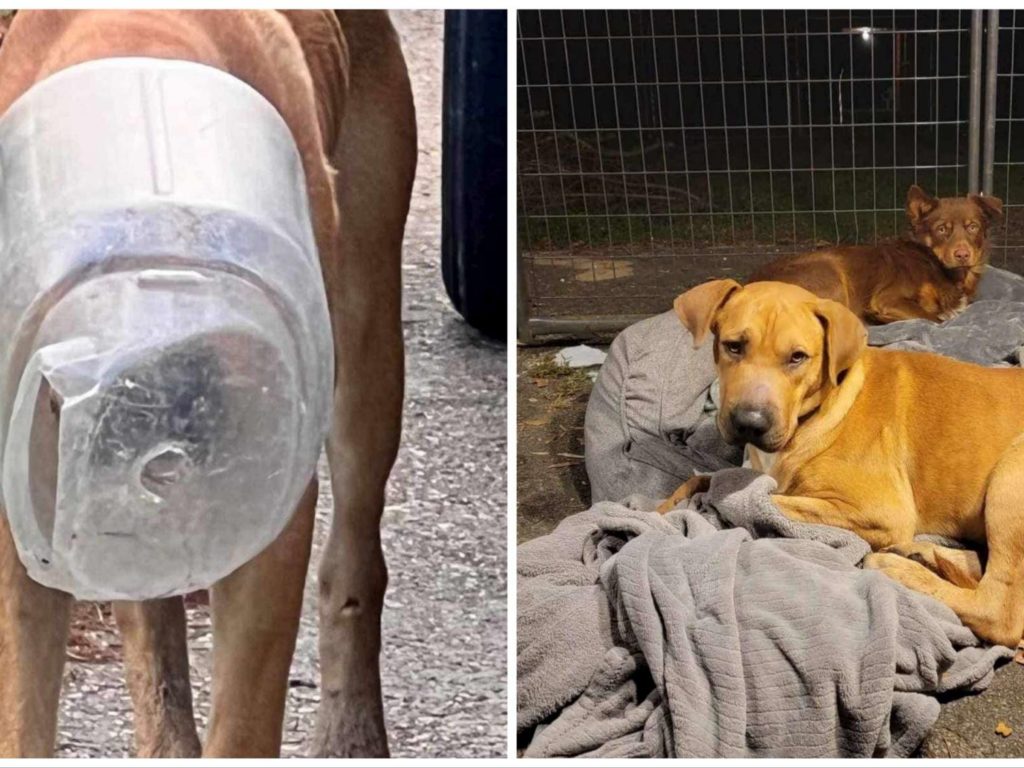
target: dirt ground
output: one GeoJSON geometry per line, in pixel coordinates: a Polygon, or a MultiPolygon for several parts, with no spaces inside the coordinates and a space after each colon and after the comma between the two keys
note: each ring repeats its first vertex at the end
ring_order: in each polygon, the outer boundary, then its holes
{"type": "MultiPolygon", "coordinates": [[[[815,248],[813,242],[795,251],[792,247],[772,246],[761,244],[707,248],[692,252],[682,248],[673,250],[658,244],[590,247],[582,244],[569,249],[540,251],[523,254],[531,317],[544,318],[562,318],[627,315],[648,316],[670,309],[673,298],[687,288],[713,278],[731,278],[742,281],[759,266],[781,255],[815,248]]],[[[1013,242],[1012,246],[994,247],[990,259],[992,265],[1024,274],[1024,244],[1016,233],[1013,238],[1003,237],[1001,242],[1013,242]]]]}
{"type": "MultiPolygon", "coordinates": [[[[401,11],[391,14],[401,36],[413,83],[420,137],[419,163],[404,247],[403,274],[407,381],[402,447],[389,484],[382,533],[390,579],[383,618],[382,670],[385,714],[393,757],[496,757],[505,755],[507,735],[506,650],[506,540],[507,536],[506,347],[485,340],[460,320],[445,294],[440,273],[440,122],[443,20],[442,11],[401,11]]],[[[108,606],[86,603],[77,606],[68,651],[58,734],[58,753],[65,757],[124,757],[132,755],[132,717],[123,679],[120,641],[108,606]]],[[[315,573],[326,538],[332,507],[330,483],[322,462],[313,555],[306,586],[301,627],[292,667],[285,721],[284,755],[300,756],[306,753],[319,699],[315,573]]],[[[211,627],[208,608],[202,595],[188,601],[190,654],[197,719],[202,730],[209,716],[211,627]]]]}
{"type": "MultiPolygon", "coordinates": [[[[518,494],[517,531],[519,544],[551,531],[563,518],[590,507],[590,491],[583,460],[583,432],[585,412],[592,385],[585,373],[554,364],[554,356],[560,346],[519,347],[517,370],[517,486],[518,494]]],[[[963,697],[943,703],[940,717],[921,750],[921,757],[1024,757],[1024,666],[1010,662],[999,669],[990,688],[980,695],[963,697]],[[996,734],[995,726],[1003,721],[1014,730],[1008,738],[996,734]]],[[[592,344],[606,350],[608,344],[592,344]]]]}
{"type": "Polygon", "coordinates": [[[517,396],[518,411],[517,416],[517,536],[520,543],[547,533],[564,517],[590,507],[590,490],[584,463],[583,425],[586,406],[592,384],[586,373],[565,368],[554,363],[553,356],[558,347],[520,348],[518,355],[517,396]]]}

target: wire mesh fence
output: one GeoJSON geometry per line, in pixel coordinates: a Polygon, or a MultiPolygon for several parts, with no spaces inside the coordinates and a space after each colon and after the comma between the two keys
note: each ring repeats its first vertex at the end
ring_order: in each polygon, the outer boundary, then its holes
{"type": "Polygon", "coordinates": [[[1024,108],[1024,50],[1018,52],[1018,13],[973,11],[853,10],[690,10],[544,11],[518,12],[518,180],[521,316],[562,321],[565,331],[597,324],[612,326],[665,309],[680,289],[713,276],[742,277],[773,257],[829,244],[874,242],[903,233],[906,190],[915,182],[938,196],[961,195],[985,185],[1006,200],[1009,223],[993,251],[993,263],[1013,267],[1023,264],[1011,222],[1024,202],[1024,132],[1013,129],[1024,108]]]}
{"type": "MultiPolygon", "coordinates": [[[[994,105],[991,143],[986,146],[986,166],[990,168],[992,176],[991,192],[1004,200],[1004,221],[1001,235],[995,242],[993,262],[1024,273],[1024,181],[1024,80],[1024,19],[1024,12],[1012,10],[989,12],[998,15],[998,25],[989,24],[989,29],[996,28],[998,46],[990,68],[994,69],[994,105]]],[[[990,52],[993,47],[990,34],[990,52]]]]}

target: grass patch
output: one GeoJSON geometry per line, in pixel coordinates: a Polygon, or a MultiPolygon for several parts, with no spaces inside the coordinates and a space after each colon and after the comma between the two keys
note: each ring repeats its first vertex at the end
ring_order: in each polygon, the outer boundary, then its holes
{"type": "Polygon", "coordinates": [[[588,393],[592,387],[592,383],[587,374],[587,369],[564,366],[555,361],[555,354],[546,354],[528,364],[525,369],[525,374],[532,380],[534,385],[542,389],[549,389],[558,400],[570,400],[588,393]]]}
{"type": "MultiPolygon", "coordinates": [[[[735,245],[766,242],[774,244],[864,242],[900,235],[906,228],[903,209],[907,190],[914,181],[913,172],[884,169],[836,172],[741,172],[696,178],[690,188],[701,204],[661,198],[655,203],[640,190],[630,190],[615,197],[602,198],[599,205],[574,187],[571,176],[558,179],[559,190],[549,189],[534,200],[525,199],[518,222],[519,236],[530,250],[562,249],[581,242],[594,246],[666,241],[683,246],[735,245]]],[[[918,179],[930,191],[937,188],[944,195],[956,194],[957,183],[964,185],[963,173],[958,180],[954,171],[947,170],[918,179]]],[[[1010,177],[1010,199],[1024,197],[1024,172],[1010,177]]],[[[1001,168],[994,183],[995,190],[1007,190],[1006,170],[1001,168]]]]}
{"type": "MultiPolygon", "coordinates": [[[[532,175],[520,177],[518,235],[526,251],[558,250],[583,245],[592,247],[661,244],[680,249],[767,244],[782,246],[872,242],[904,234],[906,227],[904,208],[908,188],[916,182],[938,197],[966,194],[967,168],[919,169],[882,167],[851,170],[744,170],[721,173],[683,172],[668,170],[636,172],[576,165],[587,172],[573,175],[573,166],[546,162],[528,167],[532,175]]],[[[994,168],[993,190],[1006,203],[1024,199],[1024,167],[1002,165],[994,168]]]]}

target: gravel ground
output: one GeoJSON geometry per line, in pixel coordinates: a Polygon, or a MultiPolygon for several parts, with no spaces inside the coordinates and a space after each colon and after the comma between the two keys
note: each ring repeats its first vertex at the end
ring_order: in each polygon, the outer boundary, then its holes
{"type": "MultiPolygon", "coordinates": [[[[401,35],[413,82],[420,133],[419,165],[405,244],[405,334],[407,353],[407,394],[403,446],[390,482],[383,537],[391,578],[385,607],[383,666],[385,708],[392,752],[395,757],[500,757],[506,754],[506,347],[486,341],[462,323],[446,298],[440,276],[440,121],[443,12],[402,10],[391,15],[401,35]]],[[[129,756],[133,747],[130,703],[124,687],[119,643],[106,606],[85,603],[77,609],[64,685],[59,732],[59,754],[78,757],[129,756]]],[[[285,728],[285,755],[303,755],[307,747],[319,699],[315,578],[307,581],[301,632],[293,665],[285,728]]],[[[204,728],[209,708],[211,632],[206,606],[190,604],[190,644],[197,719],[204,728]]],[[[311,574],[315,571],[329,525],[332,492],[323,468],[311,574]]]]}

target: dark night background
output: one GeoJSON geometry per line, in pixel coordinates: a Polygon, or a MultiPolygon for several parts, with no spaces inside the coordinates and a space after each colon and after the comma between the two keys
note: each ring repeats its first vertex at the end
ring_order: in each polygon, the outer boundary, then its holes
{"type": "MultiPolygon", "coordinates": [[[[584,244],[665,242],[695,248],[744,242],[797,243],[871,240],[897,233],[903,228],[903,201],[909,184],[916,182],[941,196],[966,193],[971,15],[969,11],[620,10],[616,11],[520,11],[517,92],[520,234],[526,248],[535,250],[584,244]]],[[[1024,119],[1024,86],[1015,75],[1024,74],[1024,40],[1016,33],[1017,11],[1000,12],[994,193],[1009,203],[1024,202],[1024,181],[1012,166],[1024,160],[1024,131],[1012,121],[1024,119]]]]}

